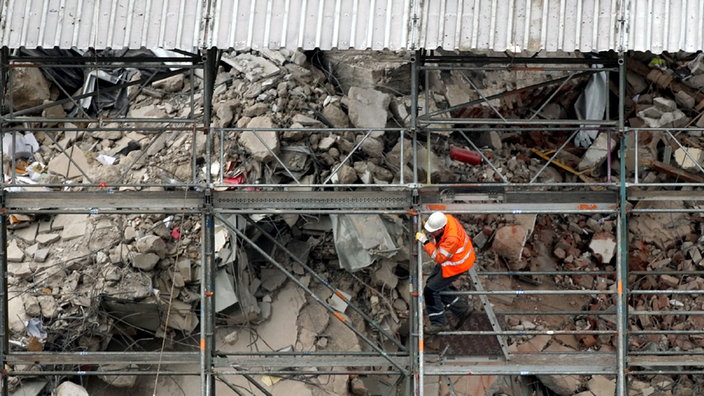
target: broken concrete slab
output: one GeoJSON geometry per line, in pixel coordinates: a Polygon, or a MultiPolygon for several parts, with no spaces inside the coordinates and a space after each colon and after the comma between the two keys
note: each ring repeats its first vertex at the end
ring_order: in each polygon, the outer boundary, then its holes
{"type": "Polygon", "coordinates": [[[215,290],[216,294],[215,303],[215,311],[220,312],[230,307],[238,302],[239,300],[235,291],[233,282],[226,270],[222,269],[217,271],[215,278],[215,290]]]}
{"type": "Polygon", "coordinates": [[[611,232],[600,232],[594,234],[589,246],[595,256],[600,263],[605,264],[610,263],[613,258],[616,251],[616,238],[611,232]]]}
{"type": "Polygon", "coordinates": [[[674,152],[674,156],[675,160],[679,167],[685,170],[694,171],[699,171],[700,167],[704,167],[704,150],[697,148],[689,147],[685,149],[679,148],[674,152]]]}
{"type": "Polygon", "coordinates": [[[391,99],[390,95],[376,90],[356,87],[351,87],[349,91],[347,104],[349,108],[349,118],[354,127],[361,128],[385,128],[388,115],[388,109],[391,99]]]}
{"type": "Polygon", "coordinates": [[[600,133],[589,147],[577,166],[577,170],[582,171],[589,169],[596,169],[604,163],[613,150],[617,147],[617,140],[609,134],[603,132],[600,133]]]}
{"type": "MultiPolygon", "coordinates": [[[[278,155],[280,150],[280,141],[277,133],[273,131],[245,131],[239,134],[238,141],[252,156],[256,160],[260,162],[267,162],[272,159],[274,155],[278,155]]],[[[252,118],[245,127],[254,129],[259,128],[276,128],[274,123],[269,116],[261,116],[252,118]]]]}
{"type": "Polygon", "coordinates": [[[60,384],[56,389],[56,396],[90,396],[87,390],[83,387],[79,385],[69,381],[65,381],[60,384]]]}
{"type": "Polygon", "coordinates": [[[64,226],[60,234],[60,238],[65,241],[68,241],[77,238],[83,237],[86,233],[86,228],[84,224],[74,223],[64,226]]]}
{"type": "Polygon", "coordinates": [[[22,262],[24,258],[24,253],[22,249],[18,246],[17,241],[13,239],[9,243],[7,250],[7,262],[22,262]]]}
{"type": "Polygon", "coordinates": [[[48,171],[52,173],[63,177],[67,179],[72,179],[82,177],[84,172],[90,167],[84,152],[79,148],[75,146],[71,146],[59,155],[52,158],[48,164],[48,171]]]}
{"type": "Polygon", "coordinates": [[[496,231],[492,245],[492,250],[507,260],[509,266],[513,270],[519,270],[525,268],[528,264],[526,260],[522,260],[522,254],[526,239],[528,236],[528,229],[521,225],[513,224],[501,227],[496,231]]]}

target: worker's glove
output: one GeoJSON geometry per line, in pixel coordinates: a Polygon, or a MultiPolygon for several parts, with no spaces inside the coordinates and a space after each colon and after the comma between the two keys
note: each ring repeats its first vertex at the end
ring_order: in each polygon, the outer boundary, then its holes
{"type": "Polygon", "coordinates": [[[416,235],[416,240],[421,242],[422,244],[426,244],[428,241],[428,237],[422,232],[417,232],[416,235]]]}

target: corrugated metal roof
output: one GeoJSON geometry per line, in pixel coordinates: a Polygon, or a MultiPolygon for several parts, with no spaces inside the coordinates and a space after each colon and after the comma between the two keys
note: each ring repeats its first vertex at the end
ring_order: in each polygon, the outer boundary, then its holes
{"type": "Polygon", "coordinates": [[[691,52],[704,48],[704,4],[699,0],[50,0],[0,0],[1,38],[3,46],[16,47],[105,48],[156,48],[193,50],[205,47],[244,49],[344,49],[403,50],[416,48],[477,51],[601,51],[621,48],[656,52],[685,50],[691,52]]]}
{"type": "Polygon", "coordinates": [[[466,0],[464,1],[424,1],[420,12],[421,20],[421,31],[418,46],[430,49],[441,47],[445,49],[509,51],[515,52],[544,50],[549,52],[577,50],[587,52],[613,49],[617,48],[617,16],[621,0],[466,0]]]}
{"type": "Polygon", "coordinates": [[[371,49],[376,50],[389,49],[396,50],[408,48],[410,11],[411,0],[272,0],[264,1],[242,0],[214,0],[213,9],[213,23],[209,35],[208,46],[241,49],[250,48],[257,49],[261,48],[324,49],[371,49]]]}
{"type": "Polygon", "coordinates": [[[200,26],[203,16],[203,5],[201,0],[37,0],[2,0],[2,45],[12,48],[24,47],[31,48],[41,47],[46,48],[58,47],[66,49],[74,47],[81,49],[94,48],[98,49],[113,48],[164,48],[169,49],[180,48],[192,51],[202,34],[200,26]]]}

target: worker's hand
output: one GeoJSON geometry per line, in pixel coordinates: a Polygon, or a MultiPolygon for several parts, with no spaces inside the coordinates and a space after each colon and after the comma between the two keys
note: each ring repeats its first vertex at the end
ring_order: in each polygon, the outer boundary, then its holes
{"type": "Polygon", "coordinates": [[[422,232],[417,232],[416,235],[416,240],[422,242],[420,243],[424,244],[428,242],[428,237],[422,232]]]}

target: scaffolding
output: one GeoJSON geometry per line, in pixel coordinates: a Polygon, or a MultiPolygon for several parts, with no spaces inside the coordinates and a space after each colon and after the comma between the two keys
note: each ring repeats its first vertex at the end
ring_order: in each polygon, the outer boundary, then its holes
{"type": "MultiPolygon", "coordinates": [[[[126,375],[199,377],[201,395],[214,395],[217,381],[238,393],[230,378],[243,377],[263,394],[270,394],[255,376],[390,375],[401,394],[424,394],[428,378],[458,376],[606,375],[616,377],[617,395],[627,395],[629,380],[639,375],[664,374],[701,375],[701,353],[691,344],[689,349],[652,350],[646,341],[658,338],[699,338],[704,330],[675,326],[666,330],[652,326],[638,331],[633,322],[673,321],[704,314],[696,305],[656,310],[637,304],[640,295],[675,300],[677,296],[696,296],[704,286],[690,281],[703,273],[697,267],[675,268],[663,264],[659,270],[630,268],[629,218],[650,214],[702,213],[701,180],[672,183],[642,181],[636,164],[631,172],[628,161],[639,164],[638,147],[653,129],[625,127],[626,54],[609,54],[596,58],[530,58],[439,55],[424,50],[412,54],[409,80],[413,110],[408,127],[376,129],[303,128],[299,130],[324,137],[354,131],[363,137],[320,183],[303,180],[274,153],[269,152],[291,183],[240,183],[235,190],[227,179],[227,143],[250,129],[211,126],[219,51],[213,48],[198,56],[170,57],[129,56],[64,58],[17,55],[4,48],[2,55],[3,92],[13,90],[12,70],[24,68],[101,70],[158,68],[158,73],[122,79],[112,87],[81,93],[63,92],[63,99],[16,112],[9,102],[2,120],[3,136],[42,131],[69,159],[69,164],[89,182],[75,185],[60,181],[19,189],[14,146],[4,164],[3,201],[2,332],[3,394],[8,394],[8,377],[126,375]],[[119,215],[151,214],[195,218],[200,225],[200,336],[183,351],[100,351],[30,352],[11,347],[9,336],[8,300],[17,296],[8,288],[7,235],[12,216],[50,214],[119,215]],[[575,215],[605,219],[614,224],[616,243],[615,264],[594,272],[581,269],[519,271],[481,264],[467,276],[471,287],[456,294],[476,298],[475,327],[463,326],[430,338],[423,335],[423,257],[415,246],[410,266],[410,329],[406,343],[376,321],[304,261],[253,220],[250,215],[357,215],[382,214],[403,217],[412,231],[420,230],[422,220],[435,209],[467,217],[482,215],[526,215],[536,217],[575,215]],[[221,225],[252,249],[362,341],[366,351],[316,352],[286,351],[229,353],[217,350],[215,298],[216,277],[215,224],[221,225]],[[151,148],[166,134],[175,140],[186,136],[193,144],[184,161],[190,175],[185,182],[166,176],[159,181],[129,178],[136,170],[150,165],[149,158],[139,157],[108,181],[99,179],[72,158],[71,147],[58,134],[104,134],[114,132],[144,134],[151,148]],[[202,93],[191,90],[185,117],[95,117],[84,111],[56,118],[27,116],[69,102],[84,110],[81,101],[117,89],[134,89],[130,101],[156,81],[185,72],[193,88],[197,73],[203,72],[202,93]],[[388,184],[338,184],[331,182],[344,164],[373,132],[396,136],[401,144],[399,178],[388,184]],[[474,143],[473,134],[494,131],[500,134],[539,134],[560,148],[551,151],[533,150],[541,165],[526,180],[516,180],[491,154],[474,143]],[[575,89],[576,83],[601,73],[613,85],[606,92],[606,119],[546,119],[540,115],[546,105],[575,89]],[[429,162],[423,165],[420,153],[436,145],[448,148],[450,136],[481,155],[489,175],[482,180],[434,181],[429,162]],[[315,291],[248,236],[236,218],[246,219],[245,226],[255,228],[309,276],[348,304],[378,336],[371,338],[315,291]],[[576,171],[557,160],[565,146],[581,131],[594,130],[607,138],[607,170],[576,171]],[[476,100],[432,109],[433,78],[455,72],[473,89],[476,100]],[[478,76],[488,71],[557,74],[534,85],[485,93],[478,76]],[[600,351],[587,347],[574,351],[516,348],[517,341],[541,336],[607,340],[610,347],[600,351]],[[511,306],[505,302],[548,295],[574,296],[590,301],[611,301],[616,310],[596,306],[591,309],[511,306]],[[516,279],[528,276],[533,280],[580,277],[605,284],[603,288],[577,287],[566,289],[546,280],[541,288],[528,288],[516,279]],[[521,101],[533,113],[512,119],[499,106],[508,99],[521,101]],[[545,322],[541,327],[517,328],[504,322],[510,315],[538,317],[545,322]],[[491,343],[488,356],[446,349],[458,344],[491,343]],[[550,165],[572,171],[576,181],[552,181],[543,174],[550,165]],[[670,276],[678,280],[667,289],[657,289],[639,279],[670,276]],[[667,208],[632,207],[631,201],[681,203],[667,208]],[[83,368],[117,363],[133,368],[102,372],[83,368]],[[574,324],[571,328],[552,328],[549,319],[557,316],[574,324]],[[412,170],[406,174],[403,152],[411,153],[412,170]],[[612,177],[612,165],[618,162],[618,180],[612,177]],[[42,371],[16,369],[40,364],[42,371]],[[202,114],[197,111],[198,96],[202,96],[202,114]],[[216,170],[198,176],[200,167],[216,170]],[[204,143],[204,152],[196,152],[199,141],[204,143]],[[620,147],[618,155],[612,158],[612,147],[620,147]],[[70,123],[73,127],[55,127],[56,123],[70,123]]],[[[682,130],[665,129],[670,144],[681,147],[682,130]]],[[[255,129],[255,135],[283,132],[282,128],[255,129]]]]}

